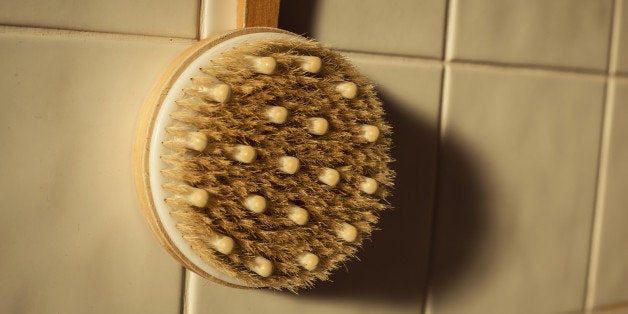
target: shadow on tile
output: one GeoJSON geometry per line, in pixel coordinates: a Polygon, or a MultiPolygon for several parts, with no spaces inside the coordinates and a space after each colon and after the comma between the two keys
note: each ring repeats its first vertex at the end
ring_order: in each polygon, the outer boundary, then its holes
{"type": "Polygon", "coordinates": [[[306,37],[312,37],[312,31],[313,21],[316,17],[318,2],[317,0],[310,0],[306,1],[300,0],[294,1],[281,1],[280,8],[280,12],[278,24],[279,28],[287,30],[306,37]]]}
{"type": "MultiPolygon", "coordinates": [[[[312,298],[355,299],[373,302],[387,302],[421,304],[424,296],[430,243],[432,206],[434,191],[436,130],[407,113],[402,106],[383,96],[389,120],[393,126],[394,156],[396,161],[393,165],[397,173],[394,195],[390,200],[395,209],[383,214],[378,226],[381,230],[374,233],[371,241],[365,242],[364,249],[358,256],[360,260],[347,263],[346,270],[340,268],[332,277],[332,282],[320,282],[312,290],[301,292],[301,296],[312,298]]],[[[465,235],[463,242],[439,249],[440,259],[447,261],[445,265],[439,265],[439,270],[446,269],[447,278],[438,278],[438,287],[433,287],[433,291],[443,294],[448,286],[454,285],[457,277],[462,275],[469,264],[473,262],[473,249],[479,245],[483,221],[481,181],[465,151],[453,139],[447,140],[444,148],[446,168],[455,172],[455,182],[447,182],[447,195],[440,196],[454,198],[455,206],[450,207],[438,224],[445,230],[465,235]]],[[[444,234],[444,238],[461,238],[444,234]]],[[[437,219],[441,218],[437,212],[437,219]]]]}
{"type": "MultiPolygon", "coordinates": [[[[432,229],[432,212],[435,189],[434,182],[441,185],[439,199],[447,199],[448,206],[445,211],[436,211],[437,226],[443,239],[464,239],[464,241],[438,248],[439,261],[444,261],[438,266],[441,277],[433,281],[432,293],[445,294],[465,272],[474,261],[473,251],[481,242],[484,221],[482,180],[467,150],[454,138],[449,138],[443,143],[441,169],[449,174],[447,182],[436,181],[436,155],[437,132],[434,126],[408,112],[403,104],[396,103],[393,99],[380,92],[390,121],[394,129],[394,147],[392,152],[396,160],[393,166],[397,173],[394,194],[390,200],[395,209],[382,215],[378,227],[382,230],[374,232],[371,241],[366,241],[363,249],[358,255],[359,259],[346,263],[346,269],[339,269],[332,276],[332,281],[317,283],[313,289],[300,292],[299,297],[318,299],[336,299],[415,304],[422,304],[426,287],[432,229]]],[[[312,28],[317,12],[318,1],[281,1],[279,27],[306,36],[312,36],[312,28]]]]}

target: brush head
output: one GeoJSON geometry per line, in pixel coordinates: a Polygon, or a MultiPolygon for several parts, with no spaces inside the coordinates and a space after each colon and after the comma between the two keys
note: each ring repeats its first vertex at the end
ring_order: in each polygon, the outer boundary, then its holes
{"type": "Polygon", "coordinates": [[[180,65],[174,78],[161,85],[161,94],[151,101],[156,123],[140,123],[140,128],[148,127],[151,141],[138,149],[141,166],[148,164],[149,172],[137,180],[141,198],[149,198],[145,205],[154,230],[166,229],[165,246],[188,267],[204,276],[235,285],[295,290],[312,286],[315,281],[328,279],[330,272],[353,256],[364,240],[370,236],[381,212],[390,207],[385,201],[394,175],[388,167],[391,129],[384,119],[384,111],[371,83],[341,55],[302,37],[272,29],[248,29],[228,35],[210,46],[219,49],[208,57],[206,53],[188,53],[192,63],[180,65]],[[192,72],[179,69],[201,65],[192,72]],[[255,34],[254,38],[243,40],[245,34],[255,34]],[[157,208],[163,199],[166,209],[157,208]],[[225,47],[228,40],[237,41],[225,47]]]}

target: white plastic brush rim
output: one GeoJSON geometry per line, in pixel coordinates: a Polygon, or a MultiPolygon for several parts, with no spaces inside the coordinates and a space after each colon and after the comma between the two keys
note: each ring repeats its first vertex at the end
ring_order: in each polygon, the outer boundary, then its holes
{"type": "Polygon", "coordinates": [[[202,259],[191,247],[190,243],[185,240],[176,226],[177,221],[170,215],[171,207],[165,203],[165,199],[172,194],[166,191],[161,187],[168,181],[159,172],[168,167],[159,157],[172,153],[161,144],[168,136],[164,128],[172,124],[169,114],[178,109],[175,101],[183,96],[182,88],[191,86],[190,77],[206,75],[200,71],[200,67],[209,65],[209,61],[219,56],[225,51],[245,42],[253,42],[268,39],[293,38],[306,41],[304,38],[290,34],[274,32],[261,32],[244,34],[221,42],[199,55],[195,60],[191,61],[187,67],[175,81],[165,97],[155,118],[150,144],[148,166],[151,191],[156,213],[167,235],[183,256],[206,273],[215,278],[233,285],[251,287],[251,286],[218,270],[202,259]]]}

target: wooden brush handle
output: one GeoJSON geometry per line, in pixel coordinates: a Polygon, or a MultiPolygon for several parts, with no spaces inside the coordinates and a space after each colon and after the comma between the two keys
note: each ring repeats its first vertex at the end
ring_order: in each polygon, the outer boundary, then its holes
{"type": "Polygon", "coordinates": [[[278,27],[278,19],[280,0],[238,0],[237,26],[238,28],[251,27],[278,27]]]}

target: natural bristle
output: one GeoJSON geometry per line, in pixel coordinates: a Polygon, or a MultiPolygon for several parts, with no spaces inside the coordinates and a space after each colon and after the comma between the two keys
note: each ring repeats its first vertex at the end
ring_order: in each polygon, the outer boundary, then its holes
{"type": "Polygon", "coordinates": [[[309,41],[298,39],[276,39],[248,44],[242,44],[205,63],[201,70],[206,74],[192,78],[177,102],[178,110],[169,114],[174,123],[166,129],[170,138],[163,142],[170,153],[161,157],[168,167],[161,172],[170,182],[163,187],[174,196],[166,199],[183,237],[203,260],[216,269],[250,286],[294,290],[312,286],[315,281],[328,279],[331,272],[349,259],[370,235],[382,211],[390,207],[386,201],[394,174],[390,168],[390,127],[384,119],[384,111],[372,85],[339,54],[309,41]]]}

